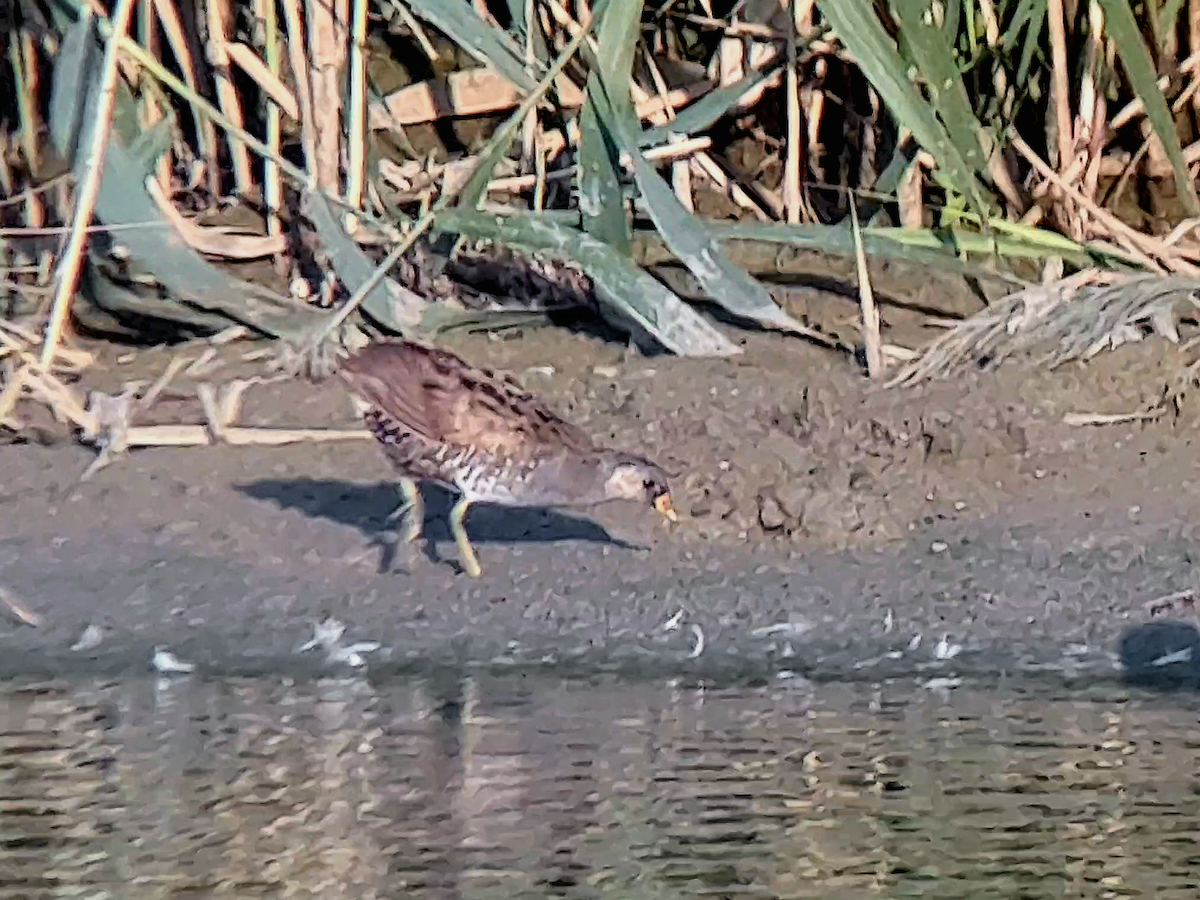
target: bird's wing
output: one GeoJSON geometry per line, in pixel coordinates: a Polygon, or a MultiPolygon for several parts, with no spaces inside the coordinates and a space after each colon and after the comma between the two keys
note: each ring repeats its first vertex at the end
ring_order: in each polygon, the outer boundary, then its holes
{"type": "Polygon", "coordinates": [[[536,455],[562,448],[585,453],[594,447],[586,432],[558,416],[545,402],[513,382],[469,363],[452,353],[407,341],[374,343],[346,361],[338,372],[351,390],[408,429],[429,439],[457,446],[474,448],[487,453],[512,456],[536,455]]]}

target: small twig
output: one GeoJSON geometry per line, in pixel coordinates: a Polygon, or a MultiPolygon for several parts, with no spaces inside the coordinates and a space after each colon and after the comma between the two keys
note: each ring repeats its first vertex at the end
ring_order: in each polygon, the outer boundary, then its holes
{"type": "Polygon", "coordinates": [[[200,377],[223,364],[223,360],[216,360],[216,365],[211,365],[217,356],[217,350],[213,347],[208,347],[203,353],[186,368],[185,373],[188,377],[200,377]]]}
{"type": "Polygon", "coordinates": [[[0,585],[0,600],[16,618],[24,624],[36,628],[42,624],[42,618],[28,608],[9,590],[0,585]]]}
{"type": "Polygon", "coordinates": [[[153,405],[157,398],[184,366],[188,364],[188,360],[176,355],[169,363],[164,371],[140,399],[137,405],[142,410],[148,410],[153,405]]]}
{"type": "Polygon", "coordinates": [[[252,385],[263,382],[261,377],[256,376],[250,379],[236,379],[227,384],[219,399],[220,413],[226,426],[233,425],[240,416],[245,391],[252,385]]]}
{"type": "MultiPolygon", "coordinates": [[[[373,434],[365,429],[275,428],[256,426],[225,426],[220,428],[220,440],[215,439],[208,425],[176,424],[165,425],[136,426],[128,430],[126,441],[129,448],[170,447],[192,447],[209,446],[220,443],[232,446],[276,446],[305,442],[373,441],[373,434]]],[[[216,405],[215,418],[221,418],[220,404],[216,405]]]]}
{"type": "Polygon", "coordinates": [[[1197,596],[1197,589],[1184,589],[1144,602],[1143,607],[1152,618],[1161,612],[1169,610],[1180,604],[1194,607],[1197,596]]]}
{"type": "Polygon", "coordinates": [[[27,367],[21,367],[16,370],[9,379],[0,395],[0,427],[5,426],[9,416],[24,391],[28,369],[27,367]]]}
{"type": "Polygon", "coordinates": [[[1070,413],[1064,414],[1063,419],[1064,424],[1075,426],[1099,426],[1124,423],[1134,421],[1150,421],[1159,418],[1162,414],[1162,410],[1151,410],[1135,412],[1107,414],[1097,413],[1070,413]]]}

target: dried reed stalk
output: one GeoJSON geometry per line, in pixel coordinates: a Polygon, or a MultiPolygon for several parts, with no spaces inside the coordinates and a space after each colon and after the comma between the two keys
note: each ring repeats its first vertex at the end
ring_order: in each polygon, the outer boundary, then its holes
{"type": "MultiPolygon", "coordinates": [[[[801,222],[803,216],[801,178],[801,156],[803,145],[801,140],[802,122],[797,44],[797,35],[802,23],[797,19],[788,31],[787,44],[787,62],[785,80],[786,104],[786,126],[787,130],[782,198],[787,222],[794,224],[801,222]]],[[[793,12],[797,17],[801,14],[801,3],[793,3],[793,12]]]]}
{"type": "Polygon", "coordinates": [[[104,57],[97,105],[88,147],[83,178],[78,186],[70,233],[55,273],[55,287],[50,318],[40,359],[43,367],[48,367],[55,355],[69,314],[71,300],[77,285],[87,239],[87,226],[91,219],[99,191],[114,103],[120,44],[128,31],[134,0],[117,0],[112,19],[112,32],[108,39],[104,57]]]}
{"type": "Polygon", "coordinates": [[[850,193],[848,197],[852,228],[855,242],[855,251],[865,356],[869,377],[876,380],[883,378],[885,374],[885,360],[883,352],[878,309],[875,302],[864,250],[857,212],[857,206],[854,195],[850,193]]]}
{"type": "MultiPolygon", "coordinates": [[[[198,87],[199,79],[189,40],[177,10],[171,0],[153,0],[155,12],[183,76],[183,82],[192,95],[197,96],[201,94],[198,87]]],[[[217,157],[217,133],[213,122],[193,107],[193,115],[199,138],[201,157],[206,160],[206,173],[207,185],[214,195],[219,194],[221,175],[217,157]]],[[[122,48],[137,58],[137,54],[126,44],[122,48]]],[[[147,61],[142,57],[143,64],[147,61]]]]}
{"type": "Polygon", "coordinates": [[[312,163],[316,185],[333,195],[341,195],[340,162],[342,99],[339,76],[347,59],[349,0],[307,0],[306,13],[313,119],[315,131],[315,156],[312,163]]]}
{"type": "MultiPolygon", "coordinates": [[[[36,182],[41,168],[38,141],[38,119],[35,111],[39,108],[40,87],[36,53],[31,34],[25,29],[9,36],[9,58],[15,81],[14,85],[20,121],[20,138],[29,180],[36,182]]],[[[40,227],[45,223],[45,211],[40,193],[26,191],[25,196],[25,221],[29,226],[40,227]]]]}
{"type": "MultiPolygon", "coordinates": [[[[268,75],[273,82],[281,84],[280,41],[277,7],[274,0],[254,0],[255,15],[263,27],[264,53],[268,75]]],[[[263,194],[268,236],[277,239],[283,239],[283,228],[280,213],[283,203],[282,180],[278,165],[271,158],[265,158],[263,172],[263,194]]],[[[266,144],[273,155],[278,155],[281,147],[282,128],[280,103],[267,97],[266,102],[266,144]]],[[[274,269],[281,275],[287,271],[289,264],[286,251],[280,251],[274,257],[274,269]]],[[[293,118],[299,118],[298,109],[293,118]]]]}
{"type": "Polygon", "coordinates": [[[366,174],[367,109],[366,47],[368,0],[353,0],[353,16],[350,51],[350,84],[348,106],[349,124],[346,198],[348,206],[355,210],[361,206],[366,174]]]}
{"type": "Polygon", "coordinates": [[[300,118],[307,174],[305,178],[308,186],[315,186],[316,137],[312,95],[304,49],[306,45],[305,32],[299,6],[300,0],[281,0],[285,15],[287,36],[286,45],[300,109],[300,118]]]}
{"type": "MultiPolygon", "coordinates": [[[[230,76],[228,48],[234,15],[230,0],[204,0],[208,29],[210,62],[213,66],[219,106],[227,117],[240,128],[245,128],[245,123],[240,98],[230,76]]],[[[229,146],[236,190],[241,195],[245,195],[251,188],[253,181],[248,150],[241,142],[231,141],[229,146]]]]}
{"type": "MultiPolygon", "coordinates": [[[[139,39],[148,54],[161,61],[161,42],[153,0],[139,0],[139,39]]],[[[164,114],[161,103],[161,98],[150,90],[150,85],[144,74],[139,73],[139,82],[148,88],[143,93],[144,101],[141,105],[140,112],[143,127],[147,130],[152,129],[156,123],[162,120],[164,114]]],[[[160,187],[166,190],[170,190],[173,161],[173,148],[168,148],[161,153],[156,163],[156,174],[160,187]]]]}

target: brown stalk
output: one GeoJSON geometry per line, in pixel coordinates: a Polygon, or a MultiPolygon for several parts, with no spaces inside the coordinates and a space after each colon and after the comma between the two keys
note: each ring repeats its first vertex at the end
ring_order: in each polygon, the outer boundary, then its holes
{"type": "MultiPolygon", "coordinates": [[[[1191,56],[1200,53],[1200,0],[1188,0],[1188,12],[1187,16],[1188,28],[1188,45],[1191,56]]],[[[1200,119],[1200,95],[1193,95],[1191,100],[1195,117],[1200,119]]]]}
{"type": "MultiPolygon", "coordinates": [[[[521,157],[523,170],[527,172],[532,168],[543,173],[544,178],[545,162],[541,155],[542,151],[540,120],[538,112],[535,107],[524,120],[522,130],[522,152],[521,157]]],[[[526,33],[525,50],[526,72],[533,78],[535,71],[534,29],[536,25],[535,7],[534,0],[525,0],[524,8],[526,33]]],[[[539,188],[534,191],[538,198],[543,196],[545,183],[542,179],[539,188]]],[[[540,208],[540,200],[535,198],[535,208],[540,208]]]]}
{"type": "MultiPolygon", "coordinates": [[[[690,211],[695,211],[691,174],[691,161],[686,159],[680,159],[672,163],[672,187],[681,204],[690,211]]],[[[665,99],[669,88],[647,47],[642,47],[643,56],[659,97],[665,99]]],[[[669,105],[665,106],[663,118],[667,121],[674,120],[675,114],[669,105]]],[[[679,135],[680,140],[684,137],[679,135]]]]}
{"type": "MultiPolygon", "coordinates": [[[[22,68],[24,90],[23,95],[17,99],[22,108],[22,119],[25,123],[21,136],[29,179],[37,182],[41,168],[36,129],[36,115],[33,111],[40,108],[40,89],[37,53],[32,37],[28,30],[22,29],[18,34],[10,37],[12,52],[12,64],[22,68]]],[[[39,227],[45,223],[45,209],[39,192],[25,191],[26,223],[34,227],[39,227]]]]}
{"type": "Polygon", "coordinates": [[[353,19],[350,37],[350,85],[348,95],[350,106],[349,111],[349,137],[346,195],[348,205],[355,210],[361,206],[366,177],[367,135],[367,50],[365,45],[367,28],[368,0],[353,0],[353,19]]]}
{"type": "Polygon", "coordinates": [[[787,33],[787,62],[785,80],[787,104],[786,110],[787,122],[786,151],[782,198],[788,223],[799,224],[802,220],[801,154],[803,150],[801,139],[802,123],[797,45],[797,35],[803,23],[799,18],[802,11],[800,3],[792,3],[795,16],[787,33]]]}
{"type": "MultiPolygon", "coordinates": [[[[168,43],[181,71],[184,82],[191,91],[198,95],[203,94],[198,85],[197,67],[191,52],[191,46],[177,10],[172,0],[153,0],[154,8],[168,43]]],[[[221,173],[215,155],[217,151],[217,134],[215,124],[206,116],[196,114],[195,119],[201,138],[201,144],[204,150],[214,155],[206,160],[206,174],[208,187],[215,194],[219,193],[221,173]]]]}
{"type": "MultiPolygon", "coordinates": [[[[1085,50],[1085,65],[1080,94],[1080,106],[1073,147],[1083,151],[1084,166],[1081,193],[1093,201],[1096,196],[1099,161],[1102,157],[1106,125],[1104,118],[1107,108],[1102,87],[1096,83],[1103,76],[1104,21],[1103,12],[1097,0],[1088,0],[1088,32],[1085,50]]],[[[1078,209],[1077,233],[1072,236],[1079,240],[1088,230],[1088,213],[1086,209],[1078,209]]]]}
{"type": "Polygon", "coordinates": [[[345,65],[347,53],[349,0],[307,0],[308,39],[313,121],[315,132],[314,158],[312,168],[317,186],[332,195],[341,195],[340,160],[342,109],[342,93],[339,82],[339,75],[345,65]]]}
{"type": "Polygon", "coordinates": [[[252,426],[225,426],[220,429],[220,438],[215,438],[207,425],[163,425],[133,426],[128,430],[127,447],[182,447],[205,446],[221,443],[236,446],[280,446],[301,442],[325,442],[372,439],[371,433],[365,430],[333,429],[274,428],[252,426]]]}
{"type": "Polygon", "coordinates": [[[282,253],[286,247],[286,241],[283,235],[278,233],[265,236],[253,234],[237,234],[218,226],[201,226],[191,219],[184,217],[156,182],[147,185],[147,192],[164,217],[171,223],[188,245],[199,252],[223,258],[244,260],[264,258],[282,253]]]}
{"type": "Polygon", "coordinates": [[[287,38],[285,42],[300,110],[300,118],[307,176],[310,186],[315,183],[316,145],[315,124],[313,116],[313,102],[308,72],[308,62],[303,51],[306,45],[304,25],[299,5],[300,0],[281,0],[285,15],[287,38]]]}
{"type": "MultiPolygon", "coordinates": [[[[267,57],[266,74],[270,81],[281,85],[279,60],[280,48],[279,28],[277,8],[274,0],[254,0],[254,13],[263,30],[264,46],[267,57]]],[[[282,177],[278,166],[273,159],[263,158],[263,193],[268,237],[278,240],[283,240],[283,226],[280,212],[283,202],[282,177]]],[[[281,149],[282,106],[268,94],[265,104],[266,122],[266,144],[271,153],[277,156],[281,149]]],[[[286,251],[275,254],[274,268],[277,273],[283,274],[287,271],[289,264],[286,251]]],[[[293,118],[299,119],[298,106],[293,118]]],[[[289,91],[288,95],[295,101],[294,95],[289,91]]]]}
{"type": "MultiPolygon", "coordinates": [[[[650,148],[644,151],[643,155],[647,160],[656,161],[686,157],[700,150],[710,148],[713,140],[706,136],[697,138],[673,140],[670,144],[650,148]]],[[[495,178],[489,182],[488,192],[514,192],[528,189],[537,186],[537,175],[517,175],[495,178]]],[[[545,175],[545,181],[569,181],[577,176],[578,170],[576,166],[568,166],[545,175]]],[[[629,165],[629,161],[622,157],[621,161],[623,165],[629,165]]]]}
{"type": "Polygon", "coordinates": [[[805,128],[803,146],[807,159],[808,171],[820,178],[823,171],[822,166],[823,146],[820,139],[820,131],[827,97],[821,86],[828,69],[828,61],[824,58],[817,58],[813,63],[811,75],[801,87],[799,96],[805,128]]]}
{"type": "MultiPolygon", "coordinates": [[[[1144,115],[1144,105],[1140,98],[1134,98],[1115,114],[1109,124],[1110,132],[1115,133],[1125,126],[1137,116],[1144,115]]],[[[1200,48],[1187,57],[1179,66],[1177,73],[1196,78],[1200,73],[1200,48]]],[[[1170,86],[1171,76],[1162,76],[1156,82],[1159,88],[1164,91],[1170,86]]]]}
{"type": "MultiPolygon", "coordinates": [[[[161,40],[153,0],[139,0],[140,9],[139,22],[140,41],[147,54],[162,63],[161,40]]],[[[148,89],[143,91],[143,102],[140,109],[143,125],[148,130],[163,118],[163,107],[155,84],[153,94],[149,89],[152,83],[148,80],[144,83],[148,89]]],[[[159,157],[156,164],[156,172],[159,185],[166,190],[170,191],[173,166],[174,147],[165,150],[159,157]]]]}
{"type": "MultiPolygon", "coordinates": [[[[917,230],[925,229],[928,225],[923,189],[924,179],[924,172],[919,158],[914,158],[897,187],[897,197],[902,227],[917,230]]],[[[905,129],[898,146],[902,146],[912,139],[905,129]]]]}
{"type": "Polygon", "coordinates": [[[117,0],[112,19],[112,31],[105,50],[97,105],[88,147],[83,177],[78,185],[70,232],[56,271],[51,313],[40,358],[43,368],[48,368],[56,353],[70,310],[70,302],[77,285],[87,239],[87,226],[91,219],[99,191],[114,105],[120,43],[128,32],[134,0],[117,0]]]}
{"type": "Polygon", "coordinates": [[[435,62],[439,59],[439,55],[420,23],[408,10],[405,4],[401,3],[395,6],[403,23],[413,34],[430,62],[435,62]]]}
{"type": "MultiPolygon", "coordinates": [[[[224,50],[227,60],[232,62],[254,81],[267,97],[268,102],[273,103],[292,119],[299,120],[299,109],[295,95],[283,82],[277,73],[270,70],[267,65],[253,49],[237,41],[226,44],[224,50]]],[[[255,5],[263,6],[260,0],[255,5]]]]}
{"type": "Polygon", "coordinates": [[[1052,70],[1051,75],[1051,100],[1056,132],[1056,164],[1060,171],[1070,164],[1072,153],[1072,136],[1073,132],[1070,108],[1070,89],[1069,85],[1070,69],[1067,52],[1067,41],[1064,0],[1047,0],[1047,20],[1051,49],[1052,70]]]}
{"type": "Polygon", "coordinates": [[[886,375],[880,328],[880,320],[871,285],[865,254],[862,243],[856,201],[852,191],[848,196],[852,228],[855,241],[855,251],[865,356],[869,377],[875,380],[882,379],[886,375]]]}
{"type": "Polygon", "coordinates": [[[544,147],[545,141],[544,132],[539,128],[536,135],[534,148],[535,172],[534,176],[535,180],[532,208],[536,213],[544,210],[545,194],[549,176],[546,166],[546,155],[544,147]]]}
{"type": "MultiPolygon", "coordinates": [[[[240,98],[229,74],[229,56],[227,50],[234,13],[229,0],[207,0],[204,4],[207,19],[209,43],[208,47],[209,61],[213,68],[219,106],[224,115],[239,128],[244,130],[245,124],[240,98]]],[[[243,142],[230,140],[229,148],[236,189],[239,195],[245,195],[253,184],[249,152],[243,142]]]]}

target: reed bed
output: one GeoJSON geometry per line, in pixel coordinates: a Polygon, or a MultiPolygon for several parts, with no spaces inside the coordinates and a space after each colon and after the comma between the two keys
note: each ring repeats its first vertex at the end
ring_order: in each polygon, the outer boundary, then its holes
{"type": "Polygon", "coordinates": [[[973,0],[965,3],[851,0],[286,0],[17,0],[3,27],[4,124],[0,154],[0,246],[4,251],[0,343],[0,428],[17,429],[22,398],[39,399],[106,448],[138,441],[252,440],[210,396],[208,426],[188,435],[138,433],[126,402],[80,399],[69,382],[85,361],[72,340],[73,329],[158,340],[239,336],[275,340],[294,369],[311,365],[369,331],[427,337],[444,329],[521,326],[568,307],[603,319],[641,343],[684,356],[734,356],[741,349],[712,319],[653,274],[636,251],[642,238],[655,239],[729,321],[863,352],[869,375],[900,385],[1024,353],[1051,365],[1151,333],[1176,341],[1192,324],[1200,271],[1200,0],[1138,5],[1127,0],[973,0]],[[866,261],[894,258],[1008,284],[1014,293],[922,346],[898,346],[883,334],[866,261]],[[861,315],[858,338],[848,347],[792,313],[739,259],[747,243],[857,257],[861,315]]]}

